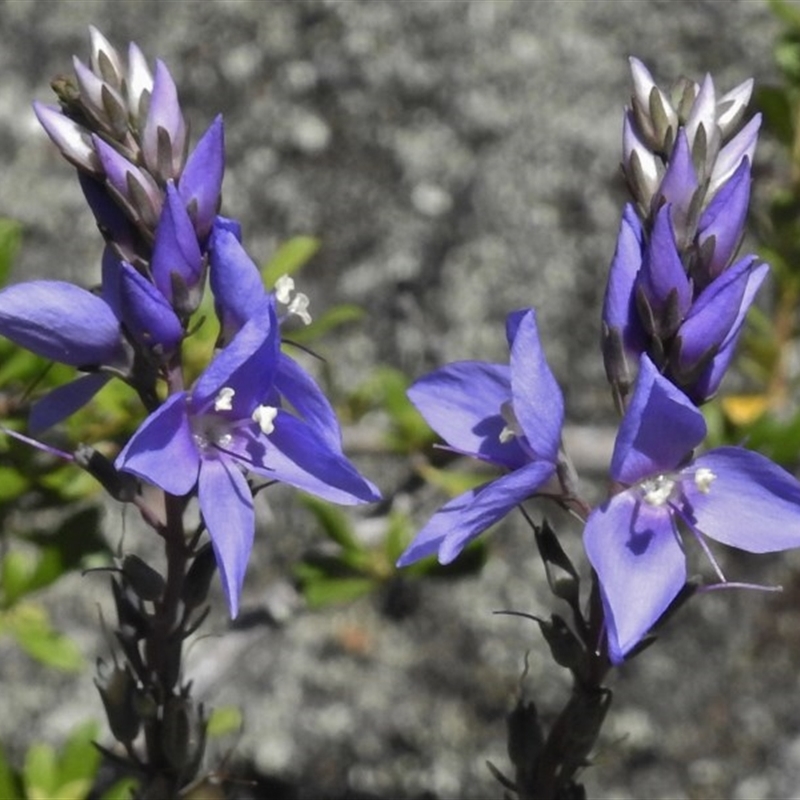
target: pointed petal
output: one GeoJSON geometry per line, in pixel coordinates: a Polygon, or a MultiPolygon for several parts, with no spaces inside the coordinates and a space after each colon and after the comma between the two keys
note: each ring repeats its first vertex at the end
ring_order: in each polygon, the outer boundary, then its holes
{"type": "Polygon", "coordinates": [[[707,141],[711,139],[715,132],[716,126],[716,97],[715,88],[711,76],[706,74],[697,94],[685,126],[689,145],[693,146],[700,125],[704,128],[707,141]]]}
{"type": "Polygon", "coordinates": [[[148,214],[158,217],[162,202],[161,191],[156,182],[148,173],[141,169],[126,158],[114,148],[106,143],[100,136],[93,134],[92,141],[96,152],[101,162],[104,174],[109,185],[120,195],[133,205],[133,198],[129,188],[129,181],[134,180],[138,185],[149,202],[148,214]]]}
{"type": "Polygon", "coordinates": [[[617,495],[590,515],[584,531],[584,544],[588,558],[598,576],[605,612],[610,660],[618,664],[653,626],[677,595],[686,581],[685,558],[667,506],[655,508],[639,500],[633,489],[617,495]]]}
{"type": "Polygon", "coordinates": [[[114,84],[116,88],[120,86],[124,73],[120,56],[118,52],[95,26],[89,25],[91,48],[90,65],[95,74],[100,75],[114,84]],[[112,74],[107,74],[106,69],[110,65],[112,74]]]}
{"type": "Polygon", "coordinates": [[[64,115],[58,107],[48,105],[38,102],[33,102],[33,109],[44,130],[66,159],[75,166],[96,174],[101,174],[101,165],[92,145],[91,136],[89,131],[64,115]]]}
{"type": "Polygon", "coordinates": [[[718,155],[713,168],[707,193],[710,199],[717,191],[733,174],[740,164],[743,158],[747,158],[752,163],[761,122],[761,114],[756,114],[741,130],[741,131],[722,148],[718,155]]]}
{"type": "Polygon", "coordinates": [[[517,505],[533,495],[555,472],[554,464],[538,460],[482,486],[475,496],[474,501],[464,508],[445,537],[439,549],[439,560],[443,565],[452,562],[469,542],[501,519],[517,505]]]}
{"type": "Polygon", "coordinates": [[[563,397],[559,386],[547,362],[542,348],[536,323],[535,311],[529,309],[522,312],[515,312],[508,316],[507,329],[514,332],[510,337],[511,345],[510,366],[514,413],[533,451],[542,458],[554,464],[557,458],[564,415],[563,397]]]}
{"type": "Polygon", "coordinates": [[[623,166],[629,181],[633,186],[636,199],[645,206],[649,206],[660,181],[659,171],[660,161],[641,138],[634,123],[632,112],[628,111],[625,115],[623,125],[623,166]]]}
{"type": "Polygon", "coordinates": [[[501,433],[508,425],[501,413],[502,406],[511,401],[510,367],[503,365],[474,361],[464,361],[450,364],[425,376],[413,384],[406,394],[433,430],[449,444],[464,453],[471,453],[493,463],[513,468],[521,466],[529,460],[515,439],[501,442],[501,433]]]}
{"type": "Polygon", "coordinates": [[[179,103],[176,85],[166,65],[162,61],[157,60],[152,92],[150,99],[149,109],[142,136],[142,144],[145,161],[149,170],[165,179],[174,178],[180,174],[183,162],[183,155],[186,142],[186,126],[179,103]],[[171,146],[171,165],[163,165],[172,170],[167,174],[162,174],[159,161],[159,129],[163,129],[168,135],[171,146]]]}
{"type": "Polygon", "coordinates": [[[471,490],[451,500],[436,512],[428,522],[419,532],[398,560],[395,566],[400,567],[407,566],[423,558],[437,554],[447,534],[453,530],[462,512],[473,503],[477,495],[485,486],[481,486],[471,490]]]}
{"type": "Polygon", "coordinates": [[[280,352],[279,327],[272,302],[268,298],[263,300],[261,308],[223,349],[219,351],[198,380],[192,392],[192,406],[194,410],[201,410],[214,399],[222,388],[227,387],[236,390],[232,400],[234,418],[249,418],[256,406],[263,402],[272,390],[280,352]]]}
{"type": "Polygon", "coordinates": [[[149,97],[153,89],[153,77],[146,60],[140,48],[131,41],[128,52],[128,65],[127,84],[129,103],[129,109],[133,119],[140,124],[143,109],[141,101],[145,94],[149,97]]]}
{"type": "Polygon", "coordinates": [[[173,352],[181,343],[184,331],[177,316],[161,292],[132,266],[124,262],[121,265],[121,295],[123,318],[126,328],[139,343],[148,348],[159,347],[166,352],[173,352]]]}
{"type": "Polygon", "coordinates": [[[659,193],[671,207],[671,219],[676,236],[678,240],[684,240],[687,217],[693,196],[698,186],[698,182],[686,130],[680,127],[676,141],[669,159],[667,168],[659,188],[659,193]]]}
{"type": "Polygon", "coordinates": [[[742,260],[714,280],[698,297],[680,328],[679,335],[681,343],[679,361],[681,368],[687,371],[707,353],[709,349],[720,346],[724,342],[732,327],[739,318],[742,301],[748,285],[755,262],[755,256],[742,260]]]}
{"type": "Polygon", "coordinates": [[[210,269],[209,273],[211,289],[214,295],[217,314],[225,330],[232,334],[241,328],[263,301],[266,294],[259,270],[241,245],[239,237],[225,224],[215,223],[209,242],[210,269]]]}
{"type": "Polygon", "coordinates": [[[643,236],[641,224],[632,205],[627,203],[624,209],[616,244],[615,252],[610,266],[608,282],[605,294],[602,316],[604,324],[610,329],[617,329],[622,332],[623,342],[631,352],[641,353],[644,349],[644,335],[636,310],[634,293],[636,278],[642,265],[642,246],[643,236]]]}
{"type": "Polygon", "coordinates": [[[13,285],[0,292],[0,335],[43,357],[76,367],[86,367],[111,363],[120,353],[121,339],[119,322],[105,301],[88,291],[69,283],[58,281],[33,281],[13,285]]]}
{"type": "Polygon", "coordinates": [[[723,137],[727,137],[730,132],[738,125],[745,112],[751,97],[754,83],[752,78],[743,82],[720,98],[717,103],[717,124],[723,137]]]}
{"type": "Polygon", "coordinates": [[[729,180],[721,187],[701,216],[698,227],[699,231],[698,241],[701,248],[708,239],[714,236],[714,246],[711,258],[705,267],[711,280],[721,273],[730,262],[743,236],[750,196],[750,160],[745,157],[729,180]]]}
{"type": "Polygon", "coordinates": [[[618,432],[611,464],[611,476],[624,484],[632,484],[649,476],[675,469],[705,437],[706,425],[703,416],[683,393],[659,373],[647,355],[643,354],[633,395],[618,432]]]}
{"type": "Polygon", "coordinates": [[[678,310],[682,318],[691,306],[692,294],[691,285],[679,255],[671,220],[671,205],[665,204],[659,210],[656,217],[651,238],[647,246],[643,267],[639,274],[639,280],[645,293],[653,308],[660,312],[664,309],[672,292],[677,292],[678,310]]]}
{"type": "Polygon", "coordinates": [[[156,231],[151,267],[154,283],[168,301],[173,302],[173,283],[172,274],[177,273],[183,283],[191,290],[197,285],[202,275],[202,256],[194,226],[184,205],[184,201],[172,181],[168,181],[166,189],[166,197],[156,231]]]}
{"type": "Polygon", "coordinates": [[[275,377],[275,387],[280,394],[317,433],[330,449],[336,452],[342,453],[341,432],[337,417],[331,405],[312,377],[296,362],[284,353],[280,353],[277,371],[275,377]]]}
{"type": "Polygon", "coordinates": [[[380,494],[374,485],[362,477],[351,463],[341,454],[330,449],[305,422],[280,409],[274,421],[274,431],[268,435],[247,439],[243,436],[236,437],[230,449],[238,455],[243,465],[262,476],[281,481],[330,501],[346,505],[373,502],[380,498],[380,494]]]}
{"type": "Polygon", "coordinates": [[[194,149],[190,154],[178,184],[179,191],[185,205],[193,219],[198,238],[203,241],[208,235],[220,204],[220,199],[224,168],[224,133],[222,116],[218,115],[197,143],[194,149]]]}
{"type": "Polygon", "coordinates": [[[49,428],[70,416],[81,408],[93,398],[105,385],[112,377],[107,373],[93,373],[81,377],[55,389],[33,404],[28,421],[28,429],[31,434],[35,435],[49,428]]]}
{"type": "Polygon", "coordinates": [[[252,494],[245,478],[239,469],[226,458],[211,458],[201,461],[198,482],[198,495],[200,508],[210,536],[223,587],[229,606],[231,618],[235,618],[238,614],[241,591],[254,537],[255,521],[252,494]]]}
{"type": "Polygon", "coordinates": [[[711,451],[697,458],[683,473],[687,478],[681,482],[699,531],[720,542],[752,553],[775,552],[800,546],[800,483],[790,474],[760,454],[737,447],[723,447],[711,451]],[[700,469],[708,469],[715,476],[703,493],[691,478],[700,469]]]}
{"type": "Polygon", "coordinates": [[[191,491],[197,480],[200,458],[189,423],[186,408],[186,396],[183,391],[169,397],[164,404],[145,420],[116,459],[115,464],[117,469],[132,473],[174,495],[183,496],[191,491]]]}
{"type": "MultiPolygon", "coordinates": [[[[691,388],[691,395],[700,402],[711,398],[717,391],[721,382],[734,355],[737,342],[743,329],[747,313],[759,289],[769,270],[769,264],[759,264],[749,272],[747,284],[736,319],[730,328],[728,334],[720,346],[718,352],[707,369],[691,388]]],[[[753,258],[749,256],[742,260],[747,261],[753,258]]],[[[733,265],[729,271],[733,271],[737,265],[733,265]]]]}
{"type": "Polygon", "coordinates": [[[79,170],[78,179],[85,198],[106,241],[110,241],[129,257],[133,257],[137,236],[132,224],[119,204],[113,199],[104,183],[79,170]]]}

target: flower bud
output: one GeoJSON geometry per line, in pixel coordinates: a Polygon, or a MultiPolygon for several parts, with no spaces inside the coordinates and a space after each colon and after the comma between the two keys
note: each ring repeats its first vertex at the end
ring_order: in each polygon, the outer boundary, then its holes
{"type": "Polygon", "coordinates": [[[136,707],[136,696],[138,692],[136,682],[128,667],[122,668],[115,665],[108,674],[103,674],[103,663],[98,661],[98,676],[94,681],[102,700],[112,733],[117,740],[124,743],[130,743],[137,737],[141,724],[141,720],[136,707]]]}

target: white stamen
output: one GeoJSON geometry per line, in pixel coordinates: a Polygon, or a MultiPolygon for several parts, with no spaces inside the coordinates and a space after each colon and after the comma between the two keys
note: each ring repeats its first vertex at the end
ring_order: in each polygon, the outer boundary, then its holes
{"type": "Polygon", "coordinates": [[[297,293],[288,305],[288,313],[296,315],[302,320],[305,325],[309,325],[313,319],[308,311],[309,301],[308,296],[303,293],[297,293]]]}
{"type": "Polygon", "coordinates": [[[512,401],[510,400],[504,402],[501,406],[500,412],[503,419],[507,424],[501,431],[499,435],[499,441],[504,444],[517,436],[523,435],[522,429],[516,417],[512,401]]]}
{"type": "Polygon", "coordinates": [[[284,274],[275,282],[274,291],[276,299],[279,303],[286,305],[290,302],[291,296],[294,291],[295,285],[294,281],[289,275],[284,274]]]}
{"type": "Polygon", "coordinates": [[[717,478],[716,474],[708,468],[702,467],[697,470],[694,477],[696,486],[701,493],[709,494],[712,482],[717,478]]]}
{"type": "Polygon", "coordinates": [[[658,507],[664,505],[669,499],[675,487],[675,480],[667,475],[658,475],[657,477],[643,481],[641,487],[644,501],[650,505],[658,507]]]}
{"type": "Polygon", "coordinates": [[[232,399],[235,394],[235,390],[229,387],[223,387],[219,392],[214,403],[214,411],[228,411],[232,410],[232,399]]]}
{"type": "Polygon", "coordinates": [[[252,418],[259,426],[263,434],[268,435],[274,431],[274,421],[278,412],[277,408],[268,406],[260,405],[253,411],[252,418]]]}
{"type": "Polygon", "coordinates": [[[511,440],[511,439],[515,438],[516,434],[509,426],[505,426],[501,431],[499,435],[499,441],[504,444],[511,440]]]}

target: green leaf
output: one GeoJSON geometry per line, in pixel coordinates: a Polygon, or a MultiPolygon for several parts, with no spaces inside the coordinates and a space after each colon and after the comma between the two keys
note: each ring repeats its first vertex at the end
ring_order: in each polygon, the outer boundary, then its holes
{"type": "Polygon", "coordinates": [[[788,27],[800,31],[800,8],[786,0],[769,0],[769,5],[772,13],[788,27]]]}
{"type": "Polygon", "coordinates": [[[372,591],[376,585],[376,581],[371,578],[321,578],[304,584],[303,591],[306,601],[311,608],[316,609],[333,604],[350,602],[372,591]]]}
{"type": "Polygon", "coordinates": [[[88,721],[75,728],[72,732],[62,748],[59,759],[59,781],[62,788],[66,785],[76,786],[79,782],[86,782],[86,795],[93,784],[100,765],[101,755],[93,743],[99,732],[98,724],[93,721],[88,721]]]}
{"type": "Polygon", "coordinates": [[[3,800],[24,800],[19,781],[6,757],[2,747],[0,747],[0,797],[3,800]]]}
{"type": "Polygon", "coordinates": [[[57,763],[55,751],[49,744],[38,743],[31,746],[26,754],[22,771],[26,794],[29,800],[51,800],[58,786],[57,763]]]}
{"type": "Polygon", "coordinates": [[[6,503],[15,499],[25,492],[30,486],[30,481],[17,470],[11,467],[0,467],[0,503],[6,503]]]}
{"type": "Polygon", "coordinates": [[[757,90],[755,96],[756,104],[764,116],[765,125],[778,139],[785,146],[790,148],[794,140],[794,117],[788,93],[785,89],[765,85],[757,90]]]}
{"type": "Polygon", "coordinates": [[[389,517],[389,523],[384,544],[384,551],[389,562],[394,565],[411,541],[414,531],[410,517],[406,513],[393,510],[389,517]]]}
{"type": "Polygon", "coordinates": [[[116,783],[101,796],[101,800],[131,800],[134,790],[138,787],[138,782],[132,778],[124,778],[116,783]]]}
{"type": "Polygon", "coordinates": [[[65,671],[77,672],[83,668],[84,662],[80,650],[72,640],[56,632],[52,627],[45,610],[37,605],[27,603],[19,604],[4,615],[4,622],[7,630],[27,654],[47,666],[65,671]]]}
{"type": "Polygon", "coordinates": [[[5,285],[8,280],[12,264],[18,252],[21,243],[22,231],[21,225],[17,222],[9,219],[0,218],[0,286],[5,285]]]}
{"type": "Polygon", "coordinates": [[[492,479],[491,475],[483,473],[461,471],[450,469],[440,469],[429,464],[423,464],[418,467],[419,472],[427,482],[447,492],[451,497],[455,497],[492,479]]]}
{"type": "Polygon", "coordinates": [[[302,267],[316,254],[320,246],[320,241],[316,238],[305,236],[297,236],[282,244],[273,256],[262,268],[262,278],[267,289],[271,291],[276,281],[283,275],[291,275],[302,267]]]}
{"type": "Polygon", "coordinates": [[[346,550],[353,551],[362,551],[364,548],[354,535],[351,522],[347,514],[341,509],[321,499],[308,495],[301,495],[301,501],[310,511],[327,536],[346,550]]]}
{"type": "Polygon", "coordinates": [[[355,305],[342,304],[333,307],[324,313],[318,318],[314,317],[311,325],[298,327],[288,332],[287,337],[288,341],[304,345],[310,342],[321,338],[331,331],[348,323],[359,321],[364,315],[363,309],[355,305]]]}
{"type": "Polygon", "coordinates": [[[0,566],[0,576],[2,576],[2,591],[3,605],[7,607],[12,605],[30,591],[31,580],[36,568],[37,557],[34,553],[18,550],[14,550],[7,553],[0,566]]]}
{"type": "Polygon", "coordinates": [[[207,732],[209,737],[220,737],[240,731],[243,725],[243,716],[240,708],[236,706],[223,706],[212,711],[207,724],[207,732]]]}

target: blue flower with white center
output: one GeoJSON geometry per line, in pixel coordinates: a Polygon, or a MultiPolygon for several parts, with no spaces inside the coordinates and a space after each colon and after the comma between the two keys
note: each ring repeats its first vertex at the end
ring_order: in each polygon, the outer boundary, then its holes
{"type": "Polygon", "coordinates": [[[442,564],[451,563],[469,542],[503,517],[514,507],[537,492],[556,472],[564,410],[562,393],[545,359],[539,338],[534,310],[510,313],[507,322],[507,334],[510,350],[510,365],[471,361],[453,363],[417,381],[408,391],[408,396],[432,428],[444,439],[451,449],[506,469],[508,474],[458,496],[442,507],[420,531],[397,563],[404,566],[436,553],[442,564]]]}
{"type": "Polygon", "coordinates": [[[800,482],[765,457],[739,447],[716,448],[693,459],[691,455],[707,434],[703,416],[685,395],[660,374],[648,357],[643,355],[634,392],[618,433],[611,466],[611,477],[625,488],[591,513],[584,532],[584,546],[598,577],[605,614],[609,656],[613,663],[620,663],[661,617],[683,587],[687,578],[686,562],[679,529],[688,529],[711,559],[721,586],[727,582],[703,540],[703,536],[743,550],[756,553],[780,551],[800,546],[800,482]]]}
{"type": "Polygon", "coordinates": [[[197,489],[200,509],[209,533],[232,616],[238,613],[239,598],[254,534],[254,517],[252,493],[244,473],[249,472],[271,480],[283,482],[333,502],[351,505],[379,500],[378,490],[360,475],[339,449],[339,431],[335,419],[327,421],[324,433],[303,420],[281,408],[275,380],[280,362],[279,327],[272,303],[265,303],[217,355],[190,391],[173,393],[158,410],[148,417],[117,458],[117,469],[128,471],[174,495],[184,496],[197,489]]]}

